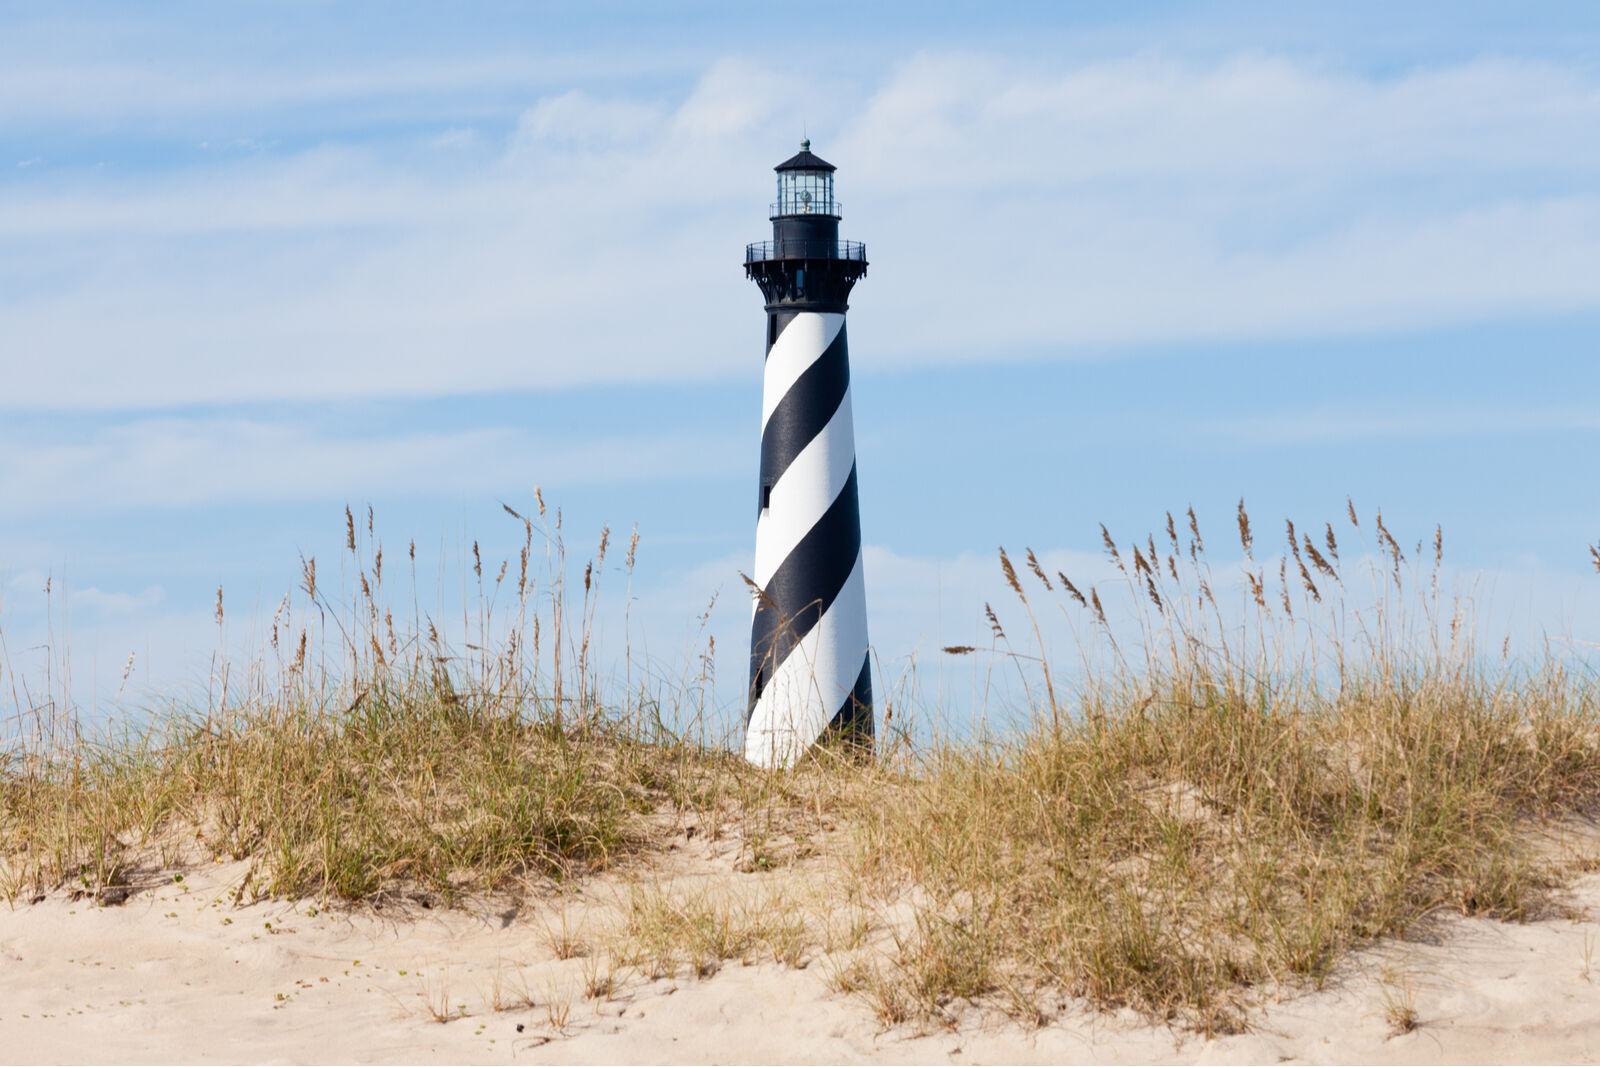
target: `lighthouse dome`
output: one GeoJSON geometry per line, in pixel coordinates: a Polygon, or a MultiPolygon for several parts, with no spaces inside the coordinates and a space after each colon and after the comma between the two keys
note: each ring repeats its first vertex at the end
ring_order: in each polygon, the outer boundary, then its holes
{"type": "Polygon", "coordinates": [[[778,200],[771,211],[774,217],[792,215],[823,215],[837,217],[839,213],[838,206],[833,197],[833,173],[836,168],[810,151],[809,139],[802,141],[801,151],[775,167],[778,177],[778,200]]]}

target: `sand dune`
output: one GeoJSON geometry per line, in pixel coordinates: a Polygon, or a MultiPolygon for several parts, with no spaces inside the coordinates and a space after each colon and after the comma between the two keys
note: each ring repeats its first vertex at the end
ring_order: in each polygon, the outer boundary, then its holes
{"type": "MultiPolygon", "coordinates": [[[[570,938],[602,941],[628,888],[622,879],[594,881],[580,895],[550,895],[537,905],[480,903],[468,908],[318,909],[306,902],[235,905],[231,896],[247,872],[241,864],[214,863],[110,905],[60,895],[0,911],[0,1060],[7,1062],[762,1062],[1594,1062],[1600,1050],[1600,876],[1584,876],[1572,889],[1567,917],[1519,925],[1446,917],[1434,924],[1426,941],[1389,944],[1346,959],[1323,990],[1266,996],[1246,1034],[1213,1038],[1071,1006],[1040,1031],[973,1009],[956,1029],[884,1029],[860,999],[833,991],[829,958],[811,958],[800,970],[767,960],[728,961],[713,974],[652,979],[622,968],[610,995],[588,998],[584,989],[611,969],[604,953],[558,960],[563,914],[570,938]],[[1406,1002],[1415,1006],[1417,1028],[1396,1034],[1392,1019],[1406,1002]]],[[[775,877],[728,873],[730,886],[775,877]]]]}

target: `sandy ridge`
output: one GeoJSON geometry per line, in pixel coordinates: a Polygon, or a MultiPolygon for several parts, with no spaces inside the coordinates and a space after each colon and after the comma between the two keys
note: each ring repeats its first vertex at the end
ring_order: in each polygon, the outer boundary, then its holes
{"type": "Polygon", "coordinates": [[[516,908],[482,903],[468,909],[319,910],[308,903],[232,903],[247,866],[220,862],[139,892],[115,907],[60,895],[0,912],[0,1062],[542,1063],[655,1062],[1595,1062],[1600,1055],[1600,874],[1580,877],[1568,898],[1567,916],[1521,925],[1446,917],[1434,925],[1429,941],[1384,945],[1345,960],[1325,989],[1264,1002],[1249,1033],[1210,1040],[1125,1017],[1071,1009],[1040,1031],[970,1012],[961,1031],[885,1030],[859,1000],[831,991],[825,958],[798,970],[767,962],[727,963],[710,977],[627,978],[609,998],[587,999],[582,990],[602,965],[593,958],[556,959],[552,933],[562,921],[594,932],[616,912],[622,882],[598,883],[581,896],[516,908]],[[1410,1033],[1394,1033],[1393,1006],[1412,1003],[1420,1024],[1410,1033]]]}

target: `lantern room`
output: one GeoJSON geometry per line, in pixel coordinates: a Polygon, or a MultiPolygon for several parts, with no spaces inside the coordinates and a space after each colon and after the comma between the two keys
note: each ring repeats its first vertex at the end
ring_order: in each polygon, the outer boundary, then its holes
{"type": "Polygon", "coordinates": [[[772,217],[803,215],[839,216],[839,206],[833,199],[833,174],[835,167],[812,153],[808,139],[801,142],[801,152],[775,167],[778,177],[778,199],[771,210],[772,217]]]}

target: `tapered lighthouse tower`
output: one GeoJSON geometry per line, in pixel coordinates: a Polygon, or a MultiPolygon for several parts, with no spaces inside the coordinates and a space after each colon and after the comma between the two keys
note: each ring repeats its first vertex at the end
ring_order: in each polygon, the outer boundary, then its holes
{"type": "Polygon", "coordinates": [[[849,292],[867,270],[864,244],[838,240],[839,205],[833,196],[833,166],[812,153],[807,139],[798,154],[778,165],[778,199],[771,209],[772,240],[748,245],[744,267],[764,293],[767,319],[758,510],[754,580],[756,584],[746,744],[746,758],[763,766],[789,765],[826,732],[837,732],[861,744],[872,742],[873,718],[845,314],[849,292]]]}

